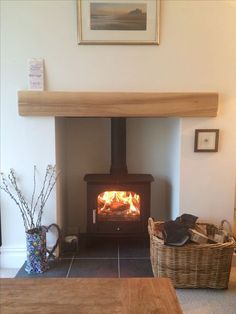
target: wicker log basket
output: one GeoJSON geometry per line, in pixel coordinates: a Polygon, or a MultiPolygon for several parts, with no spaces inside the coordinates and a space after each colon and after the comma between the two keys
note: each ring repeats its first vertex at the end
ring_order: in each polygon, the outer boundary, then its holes
{"type": "Polygon", "coordinates": [[[149,217],[148,225],[148,229],[150,237],[150,254],[153,273],[155,277],[170,277],[175,288],[205,288],[224,289],[228,288],[233,252],[235,247],[235,240],[231,236],[228,242],[213,244],[196,244],[190,243],[180,247],[177,247],[164,245],[164,241],[155,235],[155,223],[153,219],[149,217]]]}

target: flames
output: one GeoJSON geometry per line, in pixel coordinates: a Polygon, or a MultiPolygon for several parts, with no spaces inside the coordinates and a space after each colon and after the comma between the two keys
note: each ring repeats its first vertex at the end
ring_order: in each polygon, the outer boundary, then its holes
{"type": "Polygon", "coordinates": [[[106,191],[100,194],[99,194],[97,199],[98,203],[98,214],[104,215],[125,216],[135,216],[140,215],[140,196],[137,194],[133,192],[129,191],[106,191]]]}

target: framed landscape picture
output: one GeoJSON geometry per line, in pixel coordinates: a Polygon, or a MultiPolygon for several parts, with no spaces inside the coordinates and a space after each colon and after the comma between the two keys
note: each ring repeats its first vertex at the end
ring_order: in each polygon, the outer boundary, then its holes
{"type": "Polygon", "coordinates": [[[160,0],[77,0],[78,26],[78,40],[79,44],[159,44],[160,0]]]}

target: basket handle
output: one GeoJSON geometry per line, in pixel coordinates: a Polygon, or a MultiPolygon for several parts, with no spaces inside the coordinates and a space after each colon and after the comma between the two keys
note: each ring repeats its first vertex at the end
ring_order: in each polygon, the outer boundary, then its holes
{"type": "Polygon", "coordinates": [[[223,221],[222,219],[219,229],[223,231],[224,229],[224,224],[228,225],[227,226],[228,232],[231,237],[233,236],[232,228],[230,223],[226,220],[224,219],[223,221]]]}
{"type": "Polygon", "coordinates": [[[151,233],[153,233],[154,229],[154,222],[153,218],[149,217],[148,220],[148,225],[150,229],[151,233]]]}

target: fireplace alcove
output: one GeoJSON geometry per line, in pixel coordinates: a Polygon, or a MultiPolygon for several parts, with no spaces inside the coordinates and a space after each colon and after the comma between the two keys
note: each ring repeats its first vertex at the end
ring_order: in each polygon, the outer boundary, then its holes
{"type": "Polygon", "coordinates": [[[111,161],[110,174],[89,174],[85,175],[84,179],[87,183],[87,233],[92,234],[115,235],[126,234],[147,233],[147,222],[150,215],[150,193],[151,191],[150,184],[154,179],[152,175],[148,174],[128,174],[126,159],[126,118],[111,118],[111,161]]]}
{"type": "MultiPolygon", "coordinates": [[[[19,101],[19,113],[23,116],[44,116],[65,117],[69,119],[72,117],[83,118],[89,117],[94,118],[129,117],[134,118],[140,117],[144,118],[177,117],[213,117],[217,115],[218,105],[218,97],[217,93],[153,93],[107,92],[103,92],[99,93],[95,92],[42,92],[22,91],[18,93],[19,101]]],[[[65,229],[67,233],[75,233],[78,231],[69,226],[72,219],[67,217],[67,205],[65,201],[65,192],[66,178],[62,175],[58,182],[59,200],[57,206],[57,222],[65,229]]],[[[96,192],[98,194],[106,190],[106,178],[103,177],[99,183],[96,192]]],[[[94,177],[87,177],[90,186],[94,186],[94,177]]],[[[109,182],[109,184],[115,184],[115,186],[110,186],[111,190],[117,189],[117,180],[113,179],[115,183],[109,182]]],[[[57,163],[60,168],[63,158],[57,156],[57,163]]],[[[119,222],[116,222],[115,228],[120,228],[119,222]]],[[[94,208],[94,204],[89,205],[92,211],[94,208]]],[[[127,184],[126,191],[132,188],[127,184]]],[[[138,188],[134,192],[141,194],[138,188]]],[[[98,229],[91,232],[100,232],[98,229]]],[[[118,188],[124,190],[124,186],[118,188]]],[[[63,148],[56,150],[63,151],[63,148]]],[[[137,188],[140,184],[141,183],[137,183],[137,188]]],[[[130,173],[127,178],[132,175],[130,173]]],[[[133,228],[140,231],[140,229],[133,228]]]]}

